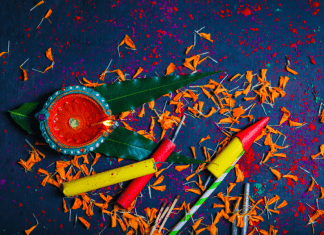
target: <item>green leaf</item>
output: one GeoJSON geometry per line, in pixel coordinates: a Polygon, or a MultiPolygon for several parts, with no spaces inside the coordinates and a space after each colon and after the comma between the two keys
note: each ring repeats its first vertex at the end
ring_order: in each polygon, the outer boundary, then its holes
{"type": "MultiPolygon", "coordinates": [[[[130,131],[122,127],[118,127],[100,146],[93,151],[99,153],[105,154],[106,156],[121,157],[119,158],[130,159],[140,161],[149,158],[154,150],[158,144],[152,141],[133,131],[130,131]]],[[[204,163],[204,161],[186,157],[186,156],[173,152],[166,161],[170,163],[188,164],[189,163],[204,163]]]]}
{"type": "Polygon", "coordinates": [[[177,75],[162,77],[156,77],[130,80],[111,84],[105,84],[94,89],[98,92],[106,99],[107,104],[108,103],[113,115],[130,110],[133,110],[138,107],[145,103],[155,100],[160,97],[170,92],[174,91],[183,87],[199,79],[218,73],[218,71],[212,72],[190,74],[182,76],[177,75]]]}
{"type": "Polygon", "coordinates": [[[19,125],[30,134],[34,134],[34,132],[32,128],[33,124],[36,120],[36,119],[33,114],[34,114],[34,112],[38,106],[39,103],[37,102],[33,102],[35,103],[26,103],[19,108],[14,110],[9,111],[11,116],[18,125],[19,125]]]}

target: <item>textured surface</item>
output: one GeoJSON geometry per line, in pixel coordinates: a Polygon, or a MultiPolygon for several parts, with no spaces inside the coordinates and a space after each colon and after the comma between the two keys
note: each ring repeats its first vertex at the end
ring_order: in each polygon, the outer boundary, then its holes
{"type": "MultiPolygon", "coordinates": [[[[55,167],[52,162],[59,159],[71,160],[44,146],[38,146],[47,156],[27,174],[16,162],[21,158],[26,160],[30,149],[23,139],[27,138],[33,144],[35,139],[13,122],[7,110],[14,110],[26,102],[45,102],[48,97],[63,86],[78,85],[77,76],[80,80],[84,76],[91,81],[100,82],[99,76],[106,68],[110,60],[113,59],[110,69],[120,69],[133,75],[139,66],[145,68],[140,77],[162,76],[171,62],[179,66],[174,73],[181,75],[191,71],[182,67],[185,48],[193,43],[193,31],[205,27],[204,32],[210,33],[214,43],[197,37],[197,44],[191,54],[208,52],[219,64],[208,60],[197,67],[203,72],[220,70],[226,72],[211,77],[220,82],[226,74],[230,76],[247,71],[259,72],[260,68],[268,68],[267,79],[277,86],[280,76],[290,76],[286,89],[287,96],[277,99],[273,109],[268,105],[264,106],[271,119],[270,124],[277,125],[282,115],[280,109],[283,105],[291,112],[293,121],[308,122],[307,126],[297,129],[284,124],[278,130],[288,136],[286,142],[290,147],[285,150],[287,158],[273,158],[268,162],[271,167],[278,165],[282,173],[291,172],[299,177],[298,183],[287,180],[276,181],[266,165],[259,165],[262,156],[269,150],[268,146],[254,145],[239,163],[251,187],[252,199],[277,195],[289,202],[280,215],[273,215],[260,224],[261,229],[268,229],[270,223],[279,227],[279,234],[293,234],[302,235],[311,233],[311,227],[306,225],[312,210],[306,203],[315,208],[320,192],[315,186],[313,192],[306,192],[312,178],[298,167],[304,168],[312,173],[317,182],[323,186],[323,160],[312,161],[309,155],[317,153],[322,142],[324,126],[319,122],[318,113],[319,104],[323,99],[323,3],[318,7],[313,7],[314,1],[277,1],[273,0],[239,1],[189,1],[183,2],[163,1],[73,1],[49,1],[30,12],[36,1],[1,1],[0,6],[0,51],[6,51],[10,39],[10,53],[0,57],[0,105],[1,111],[0,134],[0,212],[0,234],[19,234],[36,223],[31,213],[36,215],[40,224],[32,234],[96,234],[108,225],[103,234],[121,234],[120,227],[110,228],[110,218],[103,219],[99,209],[95,208],[95,215],[90,219],[91,227],[87,230],[79,223],[73,229],[73,221],[69,222],[69,214],[62,211],[62,194],[53,186],[42,187],[39,182],[44,178],[35,172],[40,167],[53,172],[55,167]],[[118,57],[117,46],[126,33],[130,36],[137,47],[137,51],[120,48],[122,58],[118,57]],[[55,63],[54,68],[43,74],[33,71],[32,68],[43,70],[52,63],[45,56],[45,51],[51,46],[55,63]],[[286,55],[290,57],[292,67],[300,73],[295,77],[284,70],[286,55]],[[50,23],[45,19],[39,30],[35,29],[49,7],[53,10],[50,23]],[[19,67],[28,57],[29,61],[22,67],[28,70],[28,81],[22,82],[22,73],[19,67]],[[309,56],[313,56],[317,64],[310,63],[309,56]]],[[[213,125],[224,116],[215,115],[205,120],[188,118],[178,137],[176,150],[190,157],[190,146],[196,146],[198,159],[205,160],[198,144],[199,140],[209,134],[212,138],[202,144],[212,149],[226,137],[213,125]]],[[[200,196],[183,192],[189,185],[183,185],[185,177],[191,174],[190,168],[178,173],[172,166],[164,173],[167,189],[163,192],[152,191],[152,200],[144,189],[144,197],[138,199],[136,211],[143,216],[145,207],[158,207],[164,200],[173,200],[177,193],[181,195],[179,202],[194,203],[200,196]]],[[[118,162],[113,158],[100,158],[95,167],[96,173],[129,164],[133,161],[118,162]]],[[[210,213],[214,216],[218,210],[212,208],[212,203],[220,203],[214,198],[205,202],[197,216],[205,216],[204,224],[211,224],[210,213]]],[[[146,106],[146,115],[140,120],[136,114],[128,123],[137,130],[148,129],[151,113],[146,106]]],[[[233,170],[217,190],[225,192],[229,182],[236,180],[233,170]]],[[[221,221],[218,226],[220,234],[229,234],[231,223],[221,221]]],[[[168,220],[165,227],[170,228],[184,215],[182,211],[168,220]]],[[[258,103],[251,113],[256,117],[266,116],[258,103]]],[[[231,83],[226,79],[223,84],[230,90],[244,83],[242,78],[239,83],[231,83]]],[[[321,217],[315,225],[316,235],[324,229],[323,219],[321,217]]],[[[156,101],[156,108],[162,110],[168,98],[164,97],[156,101]]],[[[244,188],[242,183],[233,188],[232,195],[242,194],[244,188]]],[[[199,100],[205,101],[205,107],[211,107],[213,103],[201,94],[199,100]]],[[[111,82],[117,79],[115,74],[107,74],[105,80],[111,82]]],[[[108,194],[113,195],[120,190],[116,187],[109,187],[108,194]]],[[[236,101],[246,107],[251,104],[240,98],[236,101]]],[[[243,120],[237,128],[246,127],[249,120],[243,120]]],[[[201,85],[209,82],[206,77],[194,85],[201,85]]],[[[81,211],[72,211],[72,217],[85,214],[81,211]]],[[[160,137],[160,128],[156,127],[153,131],[160,137]]],[[[324,202],[319,200],[319,208],[324,209],[324,202]]],[[[204,183],[208,174],[202,174],[204,183]]],[[[172,107],[167,105],[166,110],[172,111],[172,107]]]]}

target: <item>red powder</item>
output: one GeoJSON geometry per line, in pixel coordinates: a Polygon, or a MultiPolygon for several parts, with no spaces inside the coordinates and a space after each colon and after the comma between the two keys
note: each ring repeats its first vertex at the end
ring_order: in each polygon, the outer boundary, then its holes
{"type": "Polygon", "coordinates": [[[307,126],[309,126],[310,130],[316,130],[316,126],[311,123],[307,126]]]}
{"type": "Polygon", "coordinates": [[[302,213],[304,215],[305,210],[306,210],[305,206],[301,203],[299,201],[299,208],[298,206],[297,211],[302,213]]]}
{"type": "Polygon", "coordinates": [[[254,163],[255,159],[255,155],[252,148],[250,148],[247,153],[246,152],[244,156],[243,154],[242,160],[238,163],[240,163],[240,168],[241,168],[243,172],[245,177],[251,177],[259,173],[260,173],[258,165],[254,163]]]}
{"type": "Polygon", "coordinates": [[[250,9],[246,7],[242,12],[244,16],[252,15],[251,14],[251,10],[250,9]]]}

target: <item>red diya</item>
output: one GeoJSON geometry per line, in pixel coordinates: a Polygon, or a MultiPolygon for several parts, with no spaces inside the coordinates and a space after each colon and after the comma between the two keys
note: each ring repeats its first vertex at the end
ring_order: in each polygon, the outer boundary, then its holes
{"type": "Polygon", "coordinates": [[[53,94],[47,101],[41,111],[36,114],[36,118],[40,121],[40,127],[43,137],[50,147],[64,154],[77,155],[85,154],[100,146],[108,136],[118,125],[111,113],[109,106],[105,101],[105,99],[97,92],[91,89],[81,86],[69,86],[71,87],[63,88],[53,94]]]}

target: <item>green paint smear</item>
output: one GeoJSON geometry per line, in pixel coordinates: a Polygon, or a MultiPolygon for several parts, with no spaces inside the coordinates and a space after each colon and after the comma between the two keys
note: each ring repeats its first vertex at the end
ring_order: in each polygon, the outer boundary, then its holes
{"type": "Polygon", "coordinates": [[[256,183],[254,187],[257,189],[257,193],[259,194],[263,194],[265,192],[265,188],[263,188],[263,185],[259,183],[256,183]]]}

